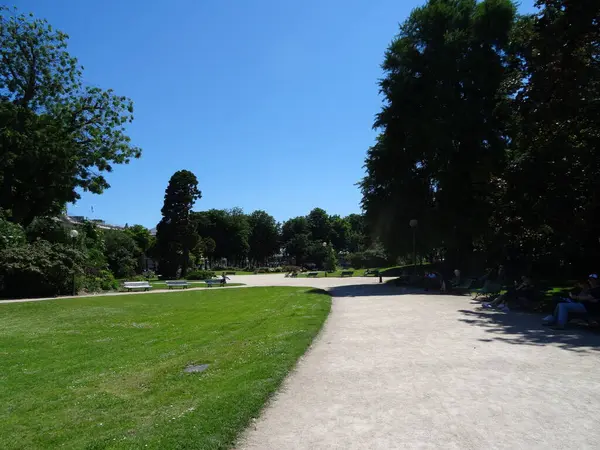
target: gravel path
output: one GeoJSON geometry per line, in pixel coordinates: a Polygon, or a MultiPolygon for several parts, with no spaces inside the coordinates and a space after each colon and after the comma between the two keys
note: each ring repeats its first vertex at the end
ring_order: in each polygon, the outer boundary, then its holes
{"type": "Polygon", "coordinates": [[[577,329],[558,333],[542,328],[536,316],[479,311],[469,298],[434,295],[410,295],[396,288],[372,284],[357,286],[318,279],[319,287],[330,287],[334,296],[332,311],[320,337],[286,381],[281,391],[240,441],[239,449],[400,449],[429,448],[458,449],[569,449],[600,448],[600,337],[577,329]]]}

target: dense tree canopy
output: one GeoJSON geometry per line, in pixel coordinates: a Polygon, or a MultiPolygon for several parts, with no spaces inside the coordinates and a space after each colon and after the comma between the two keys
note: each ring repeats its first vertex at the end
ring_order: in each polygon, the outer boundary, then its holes
{"type": "Polygon", "coordinates": [[[0,8],[0,205],[14,221],[27,224],[37,216],[60,214],[66,203],[79,199],[77,189],[100,193],[109,186],[102,173],[111,171],[114,164],[128,163],[131,158],[140,157],[140,150],[131,145],[124,126],[133,119],[133,104],[128,98],[115,95],[112,91],[83,85],[82,68],[67,50],[67,35],[54,29],[44,20],[35,19],[30,16],[12,14],[7,8],[0,8]]]}
{"type": "Polygon", "coordinates": [[[411,240],[398,239],[398,230],[407,230],[410,219],[417,219],[423,225],[421,231],[430,245],[445,246],[467,256],[471,252],[473,239],[482,233],[493,207],[489,200],[490,178],[500,167],[506,145],[505,130],[500,107],[502,100],[499,91],[506,72],[504,54],[515,15],[515,6],[508,0],[430,0],[426,5],[415,9],[387,50],[383,66],[385,76],[380,84],[385,103],[374,124],[381,132],[375,145],[369,150],[366,163],[367,175],[362,184],[363,204],[374,230],[393,254],[399,255],[406,251],[411,240]]]}
{"type": "Polygon", "coordinates": [[[537,0],[538,14],[516,17],[514,4],[507,0],[430,0],[422,7],[415,9],[387,50],[383,66],[386,75],[380,84],[385,103],[374,125],[382,132],[366,157],[367,175],[362,182],[363,202],[369,225],[393,255],[400,256],[410,253],[410,219],[418,219],[418,252],[425,257],[444,256],[450,264],[467,265],[474,248],[478,258],[498,263],[507,259],[530,268],[532,264],[589,264],[600,248],[598,227],[600,164],[597,150],[599,145],[600,51],[599,27],[600,3],[565,0],[537,0]]]}
{"type": "Polygon", "coordinates": [[[277,223],[273,216],[261,210],[257,210],[248,216],[248,220],[250,229],[250,234],[248,239],[249,249],[249,256],[251,260],[259,262],[264,265],[267,259],[275,254],[279,251],[279,232],[277,223]]]}

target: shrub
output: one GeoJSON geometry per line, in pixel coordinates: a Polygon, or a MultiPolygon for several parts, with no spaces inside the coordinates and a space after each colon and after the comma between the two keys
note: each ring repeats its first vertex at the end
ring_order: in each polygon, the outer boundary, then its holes
{"type": "Polygon", "coordinates": [[[21,226],[17,224],[8,221],[4,219],[0,216],[0,250],[8,248],[16,247],[24,245],[26,242],[26,237],[25,232],[21,226]]]}
{"type": "Polygon", "coordinates": [[[44,240],[38,240],[33,243],[18,247],[0,250],[0,292],[2,296],[14,298],[53,296],[71,294],[74,288],[73,283],[75,276],[83,272],[81,267],[84,257],[82,253],[72,247],[62,244],[53,244],[44,240]]]}
{"type": "Polygon", "coordinates": [[[111,272],[107,270],[101,270],[96,274],[83,277],[78,280],[78,289],[88,292],[92,292],[111,291],[118,290],[119,286],[118,280],[116,280],[111,272]]]}
{"type": "Polygon", "coordinates": [[[189,272],[186,277],[187,279],[192,280],[203,280],[210,279],[214,277],[215,277],[215,272],[210,270],[197,270],[195,271],[189,272]]]}

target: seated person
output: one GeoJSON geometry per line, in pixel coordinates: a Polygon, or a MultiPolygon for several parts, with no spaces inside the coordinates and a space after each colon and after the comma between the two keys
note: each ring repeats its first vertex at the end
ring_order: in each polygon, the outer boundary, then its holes
{"type": "Polygon", "coordinates": [[[600,312],[600,286],[598,282],[598,275],[594,273],[588,276],[588,289],[584,289],[578,294],[570,293],[569,298],[565,298],[563,302],[558,303],[555,308],[553,315],[549,316],[544,319],[545,325],[554,325],[553,328],[562,330],[569,320],[569,312],[596,314],[600,312]]]}
{"type": "Polygon", "coordinates": [[[532,280],[526,276],[521,276],[521,283],[517,285],[515,280],[515,287],[507,289],[507,292],[497,297],[494,301],[482,304],[484,308],[491,308],[496,307],[505,311],[509,311],[508,302],[512,300],[523,299],[528,301],[533,299],[535,292],[534,286],[532,280]]]}
{"type": "Polygon", "coordinates": [[[445,289],[445,285],[443,281],[443,277],[438,273],[433,271],[426,273],[425,278],[425,291],[428,291],[431,287],[438,288],[442,291],[445,289]]]}

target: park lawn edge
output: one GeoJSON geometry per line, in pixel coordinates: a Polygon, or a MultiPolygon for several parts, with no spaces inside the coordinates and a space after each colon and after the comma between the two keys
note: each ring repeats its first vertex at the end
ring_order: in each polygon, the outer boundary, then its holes
{"type": "MultiPolygon", "coordinates": [[[[285,303],[287,296],[286,292],[295,292],[300,295],[312,294],[327,295],[327,300],[314,297],[303,304],[312,307],[316,307],[318,311],[312,320],[305,322],[298,322],[298,319],[287,319],[289,312],[277,318],[283,317],[289,328],[280,328],[284,324],[275,325],[275,329],[283,330],[288,329],[293,332],[298,332],[302,335],[280,348],[281,356],[267,357],[266,364],[259,364],[258,373],[267,369],[270,382],[265,384],[262,389],[255,390],[253,395],[246,397],[244,388],[240,389],[235,403],[239,403],[239,407],[233,407],[237,411],[235,415],[228,413],[221,418],[226,422],[220,429],[211,430],[211,434],[203,434],[197,435],[192,431],[182,437],[182,443],[191,443],[190,438],[196,437],[195,445],[185,448],[217,448],[221,449],[230,448],[236,444],[254,418],[258,417],[274,396],[280,389],[284,381],[320,335],[331,311],[331,296],[328,292],[319,289],[294,287],[257,287],[240,290],[236,289],[236,293],[255,291],[260,299],[261,291],[265,292],[277,290],[283,293],[275,292],[273,297],[282,299],[277,304],[285,303]],[[205,440],[219,436],[217,440],[211,443],[205,440]]],[[[162,437],[146,436],[153,442],[148,448],[161,448],[159,444],[166,443],[173,445],[176,441],[170,440],[177,435],[173,435],[165,442],[162,437]]],[[[231,400],[225,403],[215,404],[219,408],[232,409],[231,400]]],[[[201,296],[205,292],[209,295],[216,295],[216,290],[194,291],[201,296]]],[[[35,304],[28,303],[19,305],[18,308],[39,308],[35,304]]],[[[77,448],[70,440],[66,440],[61,442],[68,448],[77,448]]],[[[220,416],[214,416],[206,419],[211,426],[215,426],[215,418],[220,416]]],[[[286,310],[293,312],[297,308],[292,304],[287,303],[286,310]]],[[[117,298],[106,297],[109,301],[107,307],[111,307],[117,298]]],[[[232,372],[228,377],[235,379],[240,376],[240,372],[232,372]]],[[[257,335],[257,339],[264,339],[264,331],[257,335]]],[[[114,412],[117,418],[122,414],[120,409],[114,412]]],[[[72,302],[62,304],[68,308],[72,307],[72,302]]],[[[244,332],[250,332],[249,338],[251,339],[253,327],[244,332]]],[[[83,305],[84,309],[90,306],[98,307],[92,303],[88,305],[83,305]]],[[[0,305],[0,308],[10,308],[10,305],[0,305]]],[[[123,302],[131,297],[122,297],[123,302]]],[[[203,421],[202,416],[198,416],[197,420],[203,421]]],[[[305,317],[293,313],[292,316],[305,317]]],[[[197,399],[202,402],[202,394],[197,399]]],[[[217,344],[217,351],[222,348],[217,344]]],[[[98,297],[89,300],[99,300],[98,297]]],[[[116,448],[123,448],[118,444],[116,448]]],[[[38,444],[46,441],[37,441],[38,444]]],[[[195,292],[187,290],[191,294],[195,292]]],[[[258,315],[257,319],[263,316],[258,315]]],[[[266,316],[268,320],[271,316],[266,316]]]]}

